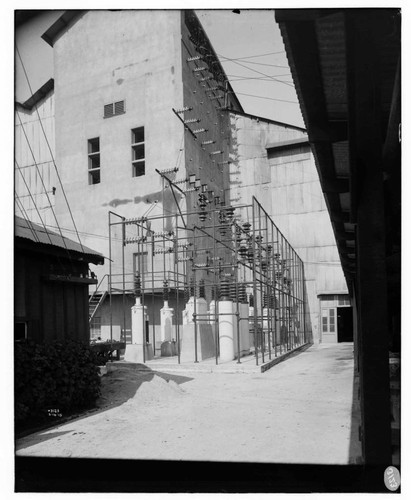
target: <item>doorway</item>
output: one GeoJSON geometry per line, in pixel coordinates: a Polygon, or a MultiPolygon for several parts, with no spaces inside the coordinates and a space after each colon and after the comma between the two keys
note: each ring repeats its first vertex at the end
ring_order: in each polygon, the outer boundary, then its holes
{"type": "Polygon", "coordinates": [[[338,342],[353,342],[353,312],[352,307],[337,307],[337,330],[338,342]]]}

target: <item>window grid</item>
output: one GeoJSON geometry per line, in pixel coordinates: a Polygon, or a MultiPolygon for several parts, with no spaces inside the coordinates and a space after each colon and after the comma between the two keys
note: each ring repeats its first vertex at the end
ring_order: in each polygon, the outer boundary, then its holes
{"type": "Polygon", "coordinates": [[[132,130],[132,142],[131,146],[132,150],[132,176],[137,177],[145,175],[145,146],[144,127],[139,127],[132,130]]]}
{"type": "Polygon", "coordinates": [[[88,139],[88,175],[89,185],[99,184],[101,180],[100,177],[100,142],[99,138],[88,139]]]}

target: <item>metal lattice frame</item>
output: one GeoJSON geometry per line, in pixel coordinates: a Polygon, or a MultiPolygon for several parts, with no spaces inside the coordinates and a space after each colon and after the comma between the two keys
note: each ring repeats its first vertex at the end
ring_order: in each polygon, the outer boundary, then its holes
{"type": "MultiPolygon", "coordinates": [[[[240,363],[239,303],[248,301],[252,313],[248,320],[250,330],[253,335],[256,364],[271,359],[306,342],[304,272],[303,262],[264,209],[254,196],[251,205],[231,206],[221,204],[201,193],[195,211],[183,212],[179,209],[177,214],[126,219],[113,213],[109,214],[110,252],[111,257],[111,233],[113,226],[121,225],[123,270],[122,274],[112,274],[110,265],[109,285],[110,303],[112,294],[140,294],[143,305],[161,294],[166,301],[171,294],[176,298],[177,312],[174,324],[178,363],[180,363],[180,331],[182,323],[180,306],[186,303],[189,296],[203,297],[208,301],[215,299],[216,307],[215,316],[210,320],[215,322],[215,362],[218,363],[219,327],[218,298],[228,295],[237,305],[237,362],[240,363]],[[137,251],[136,275],[124,272],[124,247],[135,244],[137,251]],[[145,253],[151,260],[150,270],[143,269],[142,257],[145,253]],[[111,215],[116,215],[117,219],[113,223],[111,215]]],[[[201,317],[194,308],[195,340],[194,362],[198,362],[197,351],[198,322],[211,319],[201,317]]],[[[153,322],[153,341],[155,349],[155,327],[153,322]]]]}

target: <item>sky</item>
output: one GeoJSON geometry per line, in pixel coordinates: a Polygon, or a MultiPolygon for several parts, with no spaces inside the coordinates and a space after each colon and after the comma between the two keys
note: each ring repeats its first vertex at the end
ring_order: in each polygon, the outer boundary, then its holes
{"type": "MultiPolygon", "coordinates": [[[[209,10],[196,10],[196,12],[224,68],[232,86],[245,112],[273,120],[304,127],[297,98],[289,69],[279,28],[275,21],[274,10],[260,9],[240,9],[239,15],[230,10],[209,10]]],[[[23,61],[33,93],[53,75],[53,49],[40,37],[64,11],[50,10],[44,14],[22,25],[16,32],[16,44],[19,52],[16,56],[16,100],[24,102],[31,94],[20,61],[20,56],[23,61]]]]}

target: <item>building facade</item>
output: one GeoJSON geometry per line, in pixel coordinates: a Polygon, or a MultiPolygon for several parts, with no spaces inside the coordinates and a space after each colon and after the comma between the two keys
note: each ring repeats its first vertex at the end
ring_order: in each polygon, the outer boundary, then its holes
{"type": "MultiPolygon", "coordinates": [[[[197,211],[199,197],[195,187],[228,204],[250,203],[253,195],[258,199],[305,262],[310,331],[313,341],[337,341],[337,331],[332,322],[331,305],[321,302],[335,296],[344,298],[346,291],[324,202],[304,130],[245,114],[198,19],[192,11],[67,11],[42,37],[53,47],[55,71],[54,86],[39,102],[40,107],[53,107],[53,153],[65,194],[50,176],[48,189],[55,192],[54,202],[56,216],[64,231],[73,231],[71,216],[75,220],[81,240],[86,246],[97,249],[107,258],[104,265],[94,269],[99,282],[91,326],[93,336],[128,336],[131,328],[130,308],[133,303],[134,276],[137,268],[148,275],[160,267],[175,268],[174,254],[150,256],[139,244],[124,244],[124,238],[133,239],[133,226],[115,225],[117,221],[157,216],[149,230],[157,233],[174,231],[179,224],[179,212],[197,211]],[[327,324],[319,322],[324,309],[327,313],[327,324]],[[296,141],[292,147],[283,147],[286,141],[296,141]]],[[[159,327],[160,293],[148,305],[150,319],[159,327]]],[[[185,267],[177,268],[176,281],[184,279],[185,267]]],[[[198,213],[188,215],[190,225],[198,222],[198,213]]],[[[34,154],[38,165],[44,154],[34,154]]],[[[160,282],[152,286],[158,293],[161,288],[160,282]]],[[[45,154],[44,161],[51,159],[45,154]]]]}
{"type": "Polygon", "coordinates": [[[312,337],[315,342],[335,342],[352,339],[352,325],[350,329],[350,304],[346,282],[344,277],[328,212],[307,135],[304,129],[239,112],[230,112],[231,131],[232,130],[229,167],[230,177],[229,196],[232,204],[248,203],[252,196],[256,196],[279,226],[282,232],[304,262],[307,302],[312,337]]]}

